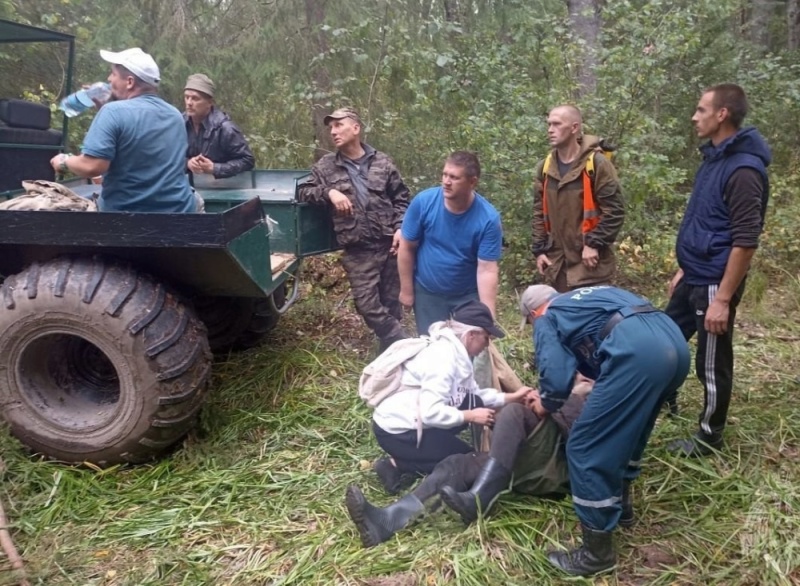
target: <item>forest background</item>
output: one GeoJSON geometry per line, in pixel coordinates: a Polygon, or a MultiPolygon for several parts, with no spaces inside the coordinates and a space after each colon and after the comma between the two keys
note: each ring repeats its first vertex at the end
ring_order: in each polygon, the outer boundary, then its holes
{"type": "MultiPolygon", "coordinates": [[[[667,279],[675,272],[674,238],[700,157],[690,119],[703,87],[720,82],[739,82],[749,94],[751,111],[746,122],[757,126],[772,147],[771,196],[766,225],[737,324],[735,396],[723,455],[695,462],[669,456],[665,444],[694,429],[703,393],[692,374],[681,392],[682,417],[659,422],[647,453],[647,470],[635,487],[639,525],[617,535],[621,561],[615,573],[594,583],[627,585],[800,585],[800,431],[800,321],[800,197],[800,0],[0,0],[0,17],[76,35],[76,86],[107,78],[108,68],[97,52],[139,46],[153,54],[162,71],[161,95],[182,110],[182,86],[189,73],[205,72],[217,83],[219,104],[246,133],[261,168],[307,168],[331,146],[321,118],[337,106],[354,105],[367,121],[368,142],[393,156],[412,193],[439,182],[443,157],[456,148],[477,151],[485,168],[479,188],[501,211],[508,245],[502,264],[501,323],[517,321],[511,289],[534,281],[529,229],[534,168],[547,151],[545,115],[553,105],[570,101],[585,111],[586,131],[603,136],[619,146],[615,159],[626,196],[627,216],[618,247],[622,283],[664,305],[667,279]]],[[[6,433],[0,434],[0,493],[32,584],[126,586],[280,584],[399,586],[446,584],[562,584],[542,553],[578,535],[571,504],[504,495],[497,514],[465,530],[458,520],[436,514],[379,548],[363,551],[340,498],[347,483],[358,483],[377,504],[389,502],[369,468],[380,452],[369,431],[369,412],[354,394],[360,369],[375,353],[374,341],[350,305],[347,284],[332,254],[306,263],[302,300],[283,319],[268,345],[215,361],[211,395],[199,424],[174,454],[148,465],[98,470],[33,459],[6,433]]],[[[56,108],[65,79],[66,50],[55,45],[0,46],[0,96],[36,100],[56,108]]],[[[512,331],[497,345],[529,382],[530,332],[512,331]]],[[[69,143],[76,151],[92,118],[88,114],[71,120],[69,143]]],[[[19,583],[0,557],[0,585],[19,583]]]]}
{"type": "MultiPolygon", "coordinates": [[[[106,78],[107,68],[97,50],[139,46],[153,54],[162,72],[161,95],[182,110],[182,86],[188,74],[204,71],[216,82],[218,106],[228,112],[247,135],[261,168],[307,168],[332,146],[321,118],[337,106],[354,105],[366,120],[368,141],[393,157],[413,193],[438,182],[444,156],[455,149],[478,152],[485,170],[479,188],[502,212],[508,247],[503,263],[503,276],[510,286],[531,282],[530,231],[531,189],[536,162],[547,153],[545,115],[553,105],[569,101],[584,110],[586,132],[606,137],[620,148],[615,159],[624,187],[629,212],[620,242],[626,277],[633,282],[664,276],[675,268],[670,250],[700,154],[690,119],[703,87],[731,80],[747,90],[752,108],[746,123],[757,125],[773,149],[771,212],[759,265],[775,275],[797,273],[799,245],[795,238],[800,127],[800,0],[369,0],[129,0],[121,3],[108,0],[0,0],[0,16],[76,35],[76,85],[106,78]]],[[[30,45],[22,49],[0,47],[0,95],[25,97],[56,105],[65,78],[66,56],[63,46],[30,45]]],[[[92,117],[77,118],[71,126],[70,143],[76,149],[92,117]]]]}

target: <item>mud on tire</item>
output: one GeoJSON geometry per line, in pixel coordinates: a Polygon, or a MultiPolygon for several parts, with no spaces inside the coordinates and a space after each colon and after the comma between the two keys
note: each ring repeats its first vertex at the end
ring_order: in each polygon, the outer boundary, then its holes
{"type": "Polygon", "coordinates": [[[134,269],[98,258],[61,258],[43,263],[34,263],[18,274],[8,277],[0,288],[0,409],[13,434],[31,449],[52,458],[70,462],[90,462],[100,465],[145,461],[168,449],[186,434],[193,425],[207,394],[211,363],[205,327],[183,303],[158,282],[134,269]]]}

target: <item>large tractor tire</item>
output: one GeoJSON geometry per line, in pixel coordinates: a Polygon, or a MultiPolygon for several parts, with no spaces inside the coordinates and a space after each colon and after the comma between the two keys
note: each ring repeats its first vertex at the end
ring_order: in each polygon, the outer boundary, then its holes
{"type": "MultiPolygon", "coordinates": [[[[207,326],[209,343],[212,353],[219,354],[244,350],[259,346],[279,322],[280,313],[273,309],[273,303],[268,298],[214,297],[203,297],[193,300],[198,316],[207,326]]],[[[281,285],[272,294],[274,306],[278,308],[282,307],[285,301],[285,289],[281,285]]]]}
{"type": "Polygon", "coordinates": [[[98,258],[63,257],[44,263],[34,263],[18,274],[8,277],[0,288],[0,408],[14,435],[31,450],[65,462],[90,462],[100,466],[149,460],[171,447],[190,430],[207,395],[211,363],[205,327],[181,301],[158,282],[134,269],[98,258]]]}

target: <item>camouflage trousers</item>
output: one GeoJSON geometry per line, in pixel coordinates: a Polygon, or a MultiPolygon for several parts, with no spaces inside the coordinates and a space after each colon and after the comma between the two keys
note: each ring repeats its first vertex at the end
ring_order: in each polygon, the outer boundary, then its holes
{"type": "Polygon", "coordinates": [[[400,321],[402,317],[402,307],[399,301],[400,284],[396,256],[390,253],[391,240],[384,246],[347,248],[342,257],[342,263],[347,274],[356,308],[368,327],[382,340],[405,337],[400,321]]]}

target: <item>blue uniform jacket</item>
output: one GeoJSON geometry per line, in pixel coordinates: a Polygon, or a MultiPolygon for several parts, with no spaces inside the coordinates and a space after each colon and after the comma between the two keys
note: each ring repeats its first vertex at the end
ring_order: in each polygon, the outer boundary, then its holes
{"type": "Polygon", "coordinates": [[[595,286],[570,291],[553,298],[545,314],[536,320],[534,326],[534,342],[542,405],[550,412],[558,411],[570,395],[576,371],[596,380],[599,376],[603,360],[602,341],[599,336],[610,317],[620,309],[649,304],[646,299],[624,290],[609,286],[595,286]]]}

